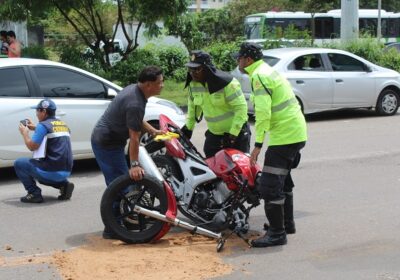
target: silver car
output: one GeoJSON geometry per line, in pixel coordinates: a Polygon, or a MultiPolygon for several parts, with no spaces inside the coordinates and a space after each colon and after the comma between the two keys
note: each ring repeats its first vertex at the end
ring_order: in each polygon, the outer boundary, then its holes
{"type": "MultiPolygon", "coordinates": [[[[362,108],[375,109],[379,115],[392,115],[397,112],[400,100],[400,74],[396,71],[381,67],[351,53],[342,50],[318,48],[283,48],[279,49],[263,50],[264,59],[267,63],[288,79],[305,114],[348,108],[362,108]]],[[[232,73],[240,82],[247,99],[251,92],[251,88],[248,76],[242,73],[236,68],[232,73]]],[[[249,114],[253,113],[253,106],[249,103],[249,114]]]]}
{"type": "MultiPolygon", "coordinates": [[[[35,112],[30,106],[36,106],[39,101],[44,98],[51,98],[57,105],[56,117],[65,121],[71,129],[71,137],[74,159],[84,159],[93,157],[90,141],[92,129],[115,95],[120,91],[121,87],[93,74],[69,65],[43,60],[29,59],[5,58],[0,60],[0,119],[2,135],[0,139],[0,168],[12,166],[15,159],[22,156],[31,156],[31,152],[27,149],[18,129],[20,120],[30,118],[37,123],[35,112]]],[[[160,112],[166,115],[180,126],[184,126],[185,116],[181,109],[174,103],[160,98],[152,97],[148,101],[144,119],[157,126],[160,112]]]]}

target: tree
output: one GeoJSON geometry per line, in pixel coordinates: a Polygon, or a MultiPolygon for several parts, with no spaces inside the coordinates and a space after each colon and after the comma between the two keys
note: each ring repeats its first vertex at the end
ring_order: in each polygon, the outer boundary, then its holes
{"type": "Polygon", "coordinates": [[[144,1],[138,0],[66,0],[62,1],[54,0],[2,0],[0,4],[0,18],[15,20],[22,19],[32,21],[45,17],[50,12],[55,10],[59,12],[63,17],[74,29],[86,46],[93,50],[95,56],[104,70],[110,70],[109,54],[113,47],[112,41],[115,37],[118,26],[121,26],[128,45],[125,49],[122,54],[124,60],[138,47],[138,36],[140,28],[145,24],[149,29],[149,34],[154,35],[158,33],[157,21],[171,17],[175,18],[180,14],[187,10],[187,0],[148,0],[144,1]],[[114,5],[116,9],[115,29],[113,35],[106,30],[104,22],[105,16],[105,7],[111,4],[114,5]],[[134,36],[128,33],[125,23],[134,20],[138,22],[137,28],[134,36]],[[103,50],[100,49],[100,42],[104,42],[104,46],[103,50]]]}

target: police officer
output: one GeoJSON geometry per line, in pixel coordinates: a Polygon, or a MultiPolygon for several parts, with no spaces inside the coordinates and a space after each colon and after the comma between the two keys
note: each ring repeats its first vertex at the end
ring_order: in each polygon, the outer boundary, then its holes
{"type": "Polygon", "coordinates": [[[19,158],[15,161],[14,166],[16,174],[23,184],[28,194],[20,199],[23,203],[39,203],[43,202],[43,198],[41,194],[41,189],[36,185],[36,180],[43,184],[55,187],[60,190],[59,200],[65,200],[70,199],[75,185],[67,180],[71,173],[73,165],[73,161],[70,137],[70,131],[67,125],[62,121],[55,118],[56,105],[51,99],[45,99],[40,101],[36,107],[36,115],[39,121],[37,125],[28,119],[20,123],[19,130],[28,149],[35,152],[41,145],[45,145],[45,153],[42,158],[35,159],[25,158],[19,158]],[[35,130],[31,138],[29,135],[29,130],[35,130]]]}
{"type": "Polygon", "coordinates": [[[201,121],[203,114],[207,124],[208,129],[205,134],[204,153],[207,158],[213,156],[217,152],[223,148],[234,148],[242,151],[248,153],[250,148],[249,144],[251,133],[248,125],[247,104],[239,82],[231,75],[225,72],[219,70],[214,66],[210,55],[203,51],[199,50],[191,52],[191,58],[190,62],[186,64],[188,71],[187,81],[185,86],[189,91],[187,121],[182,130],[190,139],[196,123],[201,121]]]}
{"type": "Polygon", "coordinates": [[[252,88],[252,99],[255,109],[255,123],[256,137],[255,146],[250,156],[253,162],[257,161],[258,156],[262,147],[266,133],[269,133],[269,144],[265,155],[263,168],[259,186],[259,191],[265,203],[265,211],[269,224],[266,235],[252,241],[253,247],[266,247],[287,244],[286,233],[295,233],[295,226],[293,218],[293,196],[292,189],[294,185],[290,173],[291,169],[299,163],[300,157],[299,151],[304,147],[307,139],[307,132],[306,123],[297,100],[288,81],[262,60],[262,51],[259,45],[247,42],[242,44],[236,58],[241,71],[249,74],[252,88]]]}

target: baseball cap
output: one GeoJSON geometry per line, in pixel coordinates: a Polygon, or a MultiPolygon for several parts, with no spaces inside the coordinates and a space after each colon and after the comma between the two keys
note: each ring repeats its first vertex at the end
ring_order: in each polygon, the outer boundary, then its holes
{"type": "Polygon", "coordinates": [[[239,52],[233,54],[234,59],[237,59],[241,57],[249,57],[256,61],[262,58],[263,57],[262,50],[261,46],[255,43],[245,42],[241,44],[239,52]]]}
{"type": "Polygon", "coordinates": [[[210,55],[206,52],[199,50],[195,50],[197,51],[192,51],[191,54],[190,62],[184,65],[191,68],[195,68],[204,65],[212,65],[212,59],[210,55]]]}
{"type": "Polygon", "coordinates": [[[57,109],[56,104],[50,99],[43,99],[36,106],[30,107],[33,109],[44,109],[53,110],[53,111],[57,109]]]}

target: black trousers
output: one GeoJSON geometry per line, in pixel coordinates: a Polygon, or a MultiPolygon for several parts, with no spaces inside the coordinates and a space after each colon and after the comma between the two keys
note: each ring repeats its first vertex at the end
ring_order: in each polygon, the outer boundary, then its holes
{"type": "MultiPolygon", "coordinates": [[[[207,130],[205,133],[205,140],[203,150],[206,158],[213,156],[219,151],[224,148],[223,143],[224,135],[216,135],[207,130]]],[[[231,148],[239,150],[245,153],[249,153],[250,147],[251,132],[248,123],[245,123],[242,128],[234,144],[231,148]]]]}
{"type": "Polygon", "coordinates": [[[278,201],[283,201],[285,197],[284,193],[288,192],[292,192],[294,185],[291,175],[291,169],[297,167],[300,161],[300,150],[305,146],[305,142],[301,142],[292,144],[276,146],[269,146],[265,154],[264,165],[258,188],[262,198],[267,202],[278,201]]]}

